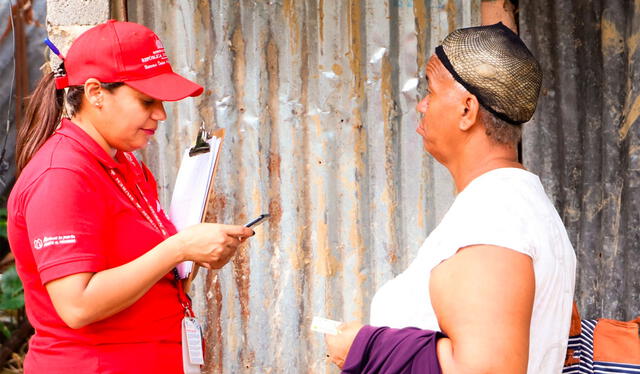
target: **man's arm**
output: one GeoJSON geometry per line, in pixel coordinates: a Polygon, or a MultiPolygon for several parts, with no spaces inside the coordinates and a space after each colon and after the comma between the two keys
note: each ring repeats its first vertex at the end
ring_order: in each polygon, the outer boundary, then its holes
{"type": "Polygon", "coordinates": [[[481,374],[485,373],[500,374],[526,373],[527,369],[529,345],[529,332],[535,289],[535,281],[532,260],[529,256],[506,248],[487,245],[476,245],[463,248],[455,255],[434,268],[431,274],[430,287],[431,300],[441,328],[448,337],[438,340],[437,353],[443,374],[481,374]]]}

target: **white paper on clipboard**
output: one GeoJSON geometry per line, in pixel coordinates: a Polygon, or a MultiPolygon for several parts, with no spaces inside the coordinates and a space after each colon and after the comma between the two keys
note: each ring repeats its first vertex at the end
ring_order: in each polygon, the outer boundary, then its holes
{"type": "MultiPolygon", "coordinates": [[[[219,153],[224,135],[224,130],[217,130],[210,139],[206,140],[210,147],[210,152],[189,156],[190,147],[184,151],[173,192],[169,212],[170,219],[178,231],[182,230],[190,226],[203,222],[217,164],[219,153]]],[[[193,269],[193,261],[186,261],[177,265],[178,276],[182,279],[187,278],[193,269]]]]}

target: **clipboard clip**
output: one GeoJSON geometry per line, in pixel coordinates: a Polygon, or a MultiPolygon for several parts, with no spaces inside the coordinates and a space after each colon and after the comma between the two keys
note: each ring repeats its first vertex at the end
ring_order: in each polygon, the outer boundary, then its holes
{"type": "Polygon", "coordinates": [[[196,144],[189,150],[189,156],[192,157],[196,155],[210,152],[210,146],[207,140],[211,138],[210,134],[206,130],[203,121],[198,132],[196,140],[196,144]]]}

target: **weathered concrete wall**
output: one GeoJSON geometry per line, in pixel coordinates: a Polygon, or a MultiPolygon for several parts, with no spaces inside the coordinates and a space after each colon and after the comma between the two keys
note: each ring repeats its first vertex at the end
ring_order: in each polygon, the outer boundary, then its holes
{"type": "MultiPolygon", "coordinates": [[[[110,0],[47,0],[47,29],[49,37],[60,50],[63,55],[65,54],[74,39],[87,29],[93,26],[104,22],[109,18],[110,12],[110,0]]],[[[52,54],[51,61],[52,67],[56,67],[60,62],[58,58],[52,54]]]]}

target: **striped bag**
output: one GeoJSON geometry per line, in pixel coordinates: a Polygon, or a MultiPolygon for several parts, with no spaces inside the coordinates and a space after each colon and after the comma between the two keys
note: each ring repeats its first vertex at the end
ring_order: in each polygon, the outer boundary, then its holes
{"type": "Polygon", "coordinates": [[[629,373],[640,374],[640,316],[631,321],[627,322],[608,319],[581,320],[574,302],[571,327],[566,359],[562,373],[591,374],[629,373]]]}

